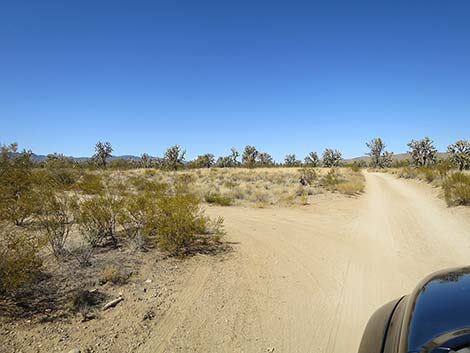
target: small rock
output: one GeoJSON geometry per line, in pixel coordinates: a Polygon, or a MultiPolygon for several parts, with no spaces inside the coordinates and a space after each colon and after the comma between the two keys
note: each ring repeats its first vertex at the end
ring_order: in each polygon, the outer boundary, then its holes
{"type": "Polygon", "coordinates": [[[152,283],[152,280],[150,279],[148,279],[144,282],[147,283],[152,283]]]}
{"type": "Polygon", "coordinates": [[[275,350],[275,348],[268,348],[267,351],[269,353],[273,353],[275,350]]]}
{"type": "Polygon", "coordinates": [[[79,349],[73,349],[69,351],[67,352],[69,353],[81,353],[81,350],[79,349]]]}

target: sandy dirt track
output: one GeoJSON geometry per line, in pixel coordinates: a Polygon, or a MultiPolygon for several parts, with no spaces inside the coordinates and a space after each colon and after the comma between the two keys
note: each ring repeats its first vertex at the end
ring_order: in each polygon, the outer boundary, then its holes
{"type": "Polygon", "coordinates": [[[216,260],[199,261],[188,277],[187,283],[175,302],[158,324],[154,334],[142,348],[142,352],[316,352],[335,353],[356,352],[367,319],[374,310],[386,302],[409,292],[421,278],[433,271],[447,267],[465,265],[470,262],[470,219],[468,209],[446,207],[443,201],[436,197],[437,190],[427,185],[403,180],[384,174],[366,173],[366,193],[359,198],[313,201],[311,205],[297,209],[209,208],[208,213],[225,217],[227,240],[234,243],[235,251],[221,261],[216,260]]]}

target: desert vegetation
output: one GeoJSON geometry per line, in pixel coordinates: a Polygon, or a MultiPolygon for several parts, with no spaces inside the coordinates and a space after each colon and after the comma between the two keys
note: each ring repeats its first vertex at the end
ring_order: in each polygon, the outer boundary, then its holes
{"type": "Polygon", "coordinates": [[[247,145],[241,154],[233,147],[227,156],[217,157],[209,152],[187,161],[185,149],[178,145],[170,146],[160,158],[144,153],[138,158],[116,158],[112,156],[113,148],[110,142],[97,142],[93,156],[85,160],[78,160],[55,153],[41,160],[34,160],[31,151],[19,151],[16,144],[2,146],[0,164],[0,305],[15,318],[21,311],[33,316],[44,308],[36,304],[45,300],[53,304],[47,310],[49,319],[61,317],[77,317],[85,321],[97,316],[95,308],[115,299],[106,288],[125,288],[139,277],[139,268],[158,258],[163,269],[169,258],[184,261],[195,253],[214,254],[227,251],[230,247],[223,242],[224,219],[207,217],[207,207],[238,207],[261,208],[303,208],[333,194],[356,197],[365,190],[364,170],[389,172],[401,178],[420,179],[442,189],[442,194],[449,206],[470,205],[470,141],[460,140],[449,146],[446,155],[438,154],[432,139],[426,138],[409,142],[408,158],[398,160],[392,153],[387,151],[385,142],[379,137],[366,143],[368,159],[351,162],[345,161],[339,149],[327,148],[319,155],[314,150],[302,159],[291,152],[279,163],[267,152],[260,152],[255,146],[247,145]]]}

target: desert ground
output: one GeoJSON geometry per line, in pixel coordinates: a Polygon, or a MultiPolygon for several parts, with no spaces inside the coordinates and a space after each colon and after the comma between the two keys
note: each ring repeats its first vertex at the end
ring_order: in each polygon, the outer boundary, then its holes
{"type": "Polygon", "coordinates": [[[192,271],[185,288],[156,327],[153,335],[138,352],[355,352],[368,318],[376,308],[387,302],[410,292],[421,278],[432,272],[446,267],[468,265],[470,253],[470,213],[465,208],[448,208],[438,196],[438,191],[423,183],[398,179],[390,175],[378,173],[366,173],[366,192],[361,197],[327,201],[321,200],[301,209],[279,209],[211,208],[209,213],[226,217],[227,240],[233,242],[236,250],[229,259],[218,262],[204,262],[192,271]]]}
{"type": "Polygon", "coordinates": [[[84,322],[77,319],[63,323],[33,322],[25,319],[12,325],[3,325],[0,332],[1,352],[86,352],[140,352],[144,353],[173,352],[321,352],[328,353],[357,351],[363,330],[370,315],[380,306],[411,291],[420,279],[433,271],[448,267],[468,265],[470,256],[470,209],[463,207],[447,207],[440,194],[440,190],[424,182],[401,179],[389,174],[365,172],[365,192],[359,195],[349,196],[327,193],[311,194],[307,203],[293,207],[252,207],[241,204],[228,207],[205,206],[208,215],[224,217],[226,233],[223,240],[232,250],[209,254],[199,254],[185,260],[147,261],[144,254],[136,260],[146,264],[127,287],[110,287],[116,296],[122,295],[127,299],[95,319],[84,322]]]}

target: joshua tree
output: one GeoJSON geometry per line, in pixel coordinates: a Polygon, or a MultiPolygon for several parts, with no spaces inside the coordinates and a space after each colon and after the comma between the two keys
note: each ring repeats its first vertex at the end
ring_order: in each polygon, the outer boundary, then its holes
{"type": "Polygon", "coordinates": [[[258,165],[263,166],[270,166],[274,164],[273,158],[272,157],[269,153],[265,152],[261,152],[263,153],[259,153],[257,160],[258,160],[258,165]]]}
{"type": "Polygon", "coordinates": [[[302,163],[298,160],[297,161],[295,154],[289,154],[285,156],[284,162],[285,166],[294,167],[294,166],[298,166],[302,163]]]}
{"type": "Polygon", "coordinates": [[[319,164],[319,158],[316,152],[310,152],[304,159],[304,163],[306,166],[313,167],[317,167],[319,164]]]}
{"type": "Polygon", "coordinates": [[[205,154],[198,156],[194,162],[194,166],[197,168],[209,168],[214,165],[215,161],[215,158],[213,154],[205,154]]]}
{"type": "Polygon", "coordinates": [[[231,149],[231,153],[230,157],[232,161],[233,166],[234,166],[238,165],[239,161],[238,163],[237,158],[239,157],[239,153],[233,146],[231,149]]]}
{"type": "Polygon", "coordinates": [[[170,170],[176,170],[183,166],[185,157],[186,151],[181,149],[180,145],[175,145],[170,147],[166,150],[166,151],[163,158],[163,163],[164,167],[170,170]]]}
{"type": "Polygon", "coordinates": [[[322,162],[325,167],[335,167],[339,166],[342,159],[342,155],[340,151],[333,149],[328,148],[324,150],[322,158],[322,162]]]}
{"type": "Polygon", "coordinates": [[[462,170],[470,168],[470,141],[460,140],[448,146],[448,151],[450,155],[450,159],[453,164],[458,167],[459,170],[462,170]]]}
{"type": "Polygon", "coordinates": [[[433,142],[428,136],[423,139],[419,140],[413,140],[408,143],[408,146],[410,149],[408,153],[410,154],[413,165],[418,166],[425,166],[434,164],[436,162],[437,150],[434,146],[433,142]]]}
{"type": "Polygon", "coordinates": [[[371,151],[366,154],[371,156],[371,166],[375,168],[382,168],[390,166],[393,158],[393,153],[385,151],[386,144],[383,142],[381,138],[374,138],[369,142],[365,144],[369,149],[371,151]]]}
{"type": "Polygon", "coordinates": [[[144,168],[149,168],[151,165],[151,158],[149,154],[145,153],[143,153],[140,158],[141,166],[144,168]]]}
{"type": "Polygon", "coordinates": [[[113,153],[113,149],[110,142],[106,142],[102,143],[100,141],[96,143],[95,148],[95,153],[92,158],[100,167],[105,168],[106,168],[107,164],[107,159],[112,156],[111,155],[112,151],[113,153]]]}
{"type": "Polygon", "coordinates": [[[255,167],[258,157],[259,153],[257,149],[253,146],[247,145],[244,150],[242,157],[242,163],[247,167],[251,168],[255,167]]]}

